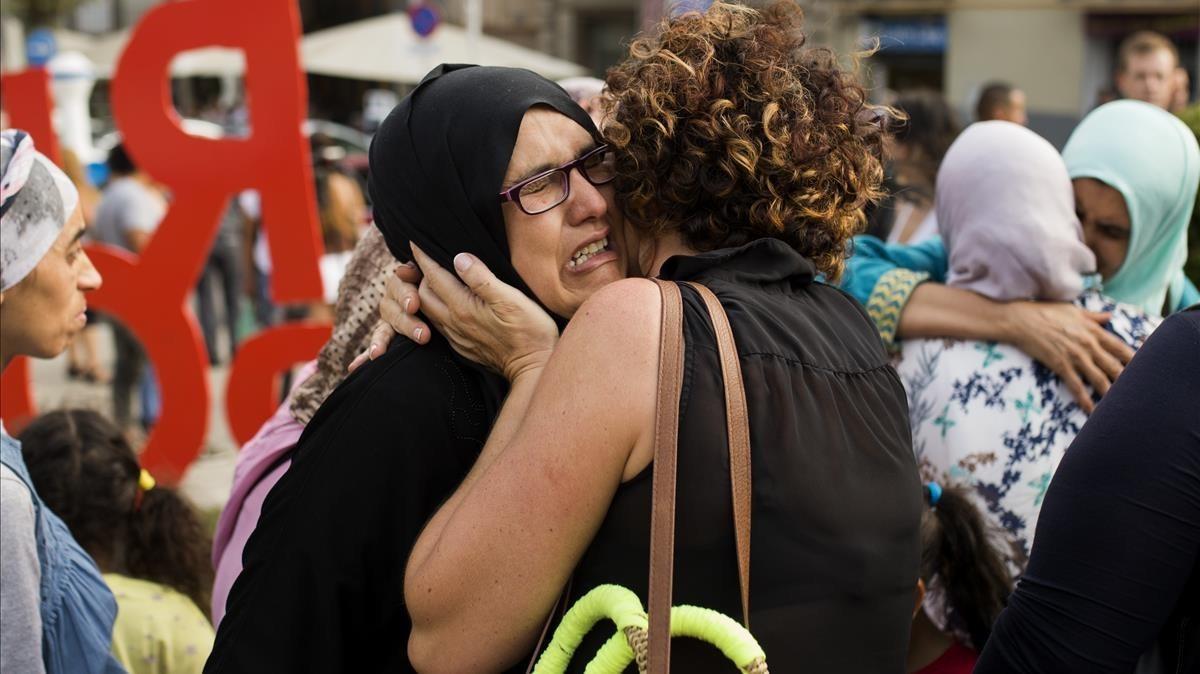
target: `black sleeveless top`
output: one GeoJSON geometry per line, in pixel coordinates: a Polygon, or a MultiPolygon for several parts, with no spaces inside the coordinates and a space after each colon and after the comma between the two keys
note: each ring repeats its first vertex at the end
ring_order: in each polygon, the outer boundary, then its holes
{"type": "MultiPolygon", "coordinates": [[[[920,484],[911,445],[905,392],[867,315],[851,296],[816,280],[812,263],[777,239],[762,239],[741,247],[668,260],[661,278],[704,283],[716,294],[728,314],[737,343],[750,417],[752,458],[751,630],[763,647],[772,671],[871,674],[903,673],[919,563],[920,484]]],[[[722,377],[714,333],[699,295],[683,285],[685,360],[680,418],[675,567],[673,605],[690,604],[716,609],[740,621],[741,614],[732,519],[722,377]]],[[[647,603],[651,485],[651,468],[619,487],[605,520],[574,573],[571,602],[599,584],[616,583],[634,591],[647,603]]],[[[715,648],[687,639],[673,641],[672,670],[697,674],[737,671],[715,648]]],[[[591,631],[572,661],[572,671],[580,671],[615,628],[607,621],[591,631]]]]}

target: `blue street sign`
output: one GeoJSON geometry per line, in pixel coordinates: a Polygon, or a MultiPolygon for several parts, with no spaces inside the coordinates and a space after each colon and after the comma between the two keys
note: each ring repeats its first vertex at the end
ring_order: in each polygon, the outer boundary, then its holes
{"type": "Polygon", "coordinates": [[[50,29],[40,28],[29,33],[26,41],[27,53],[27,61],[30,66],[44,66],[57,54],[57,44],[53,33],[50,29]]]}
{"type": "Polygon", "coordinates": [[[711,6],[713,0],[674,0],[670,5],[669,15],[672,17],[677,17],[690,12],[706,12],[711,6]]]}
{"type": "Polygon", "coordinates": [[[944,18],[940,17],[896,18],[866,19],[860,23],[860,39],[864,44],[872,37],[878,37],[881,49],[892,54],[936,54],[945,53],[948,33],[944,18]]]}
{"type": "Polygon", "coordinates": [[[408,12],[413,29],[419,36],[423,38],[427,37],[433,33],[440,23],[440,14],[434,6],[425,2],[420,2],[417,4],[409,7],[408,12]]]}

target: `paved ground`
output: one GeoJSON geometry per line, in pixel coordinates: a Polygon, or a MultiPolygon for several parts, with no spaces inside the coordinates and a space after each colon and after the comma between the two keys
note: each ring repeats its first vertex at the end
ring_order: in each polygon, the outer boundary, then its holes
{"type": "MultiPolygon", "coordinates": [[[[210,370],[211,409],[204,450],[185,476],[181,488],[201,510],[212,510],[222,507],[228,498],[233,474],[237,448],[228,428],[225,416],[223,395],[228,374],[226,367],[217,367],[210,370]]],[[[32,360],[32,369],[36,403],[40,411],[69,407],[82,407],[96,410],[111,416],[111,401],[110,386],[72,380],[67,377],[67,357],[64,355],[49,361],[32,360]]],[[[112,372],[112,343],[108,326],[101,324],[98,342],[101,359],[107,369],[112,372]]]]}

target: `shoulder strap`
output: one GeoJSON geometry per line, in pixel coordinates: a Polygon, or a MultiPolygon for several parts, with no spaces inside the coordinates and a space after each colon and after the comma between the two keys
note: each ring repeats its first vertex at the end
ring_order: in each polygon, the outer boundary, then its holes
{"type": "Polygon", "coordinates": [[[673,282],[653,279],[659,286],[662,297],[662,318],[656,411],[651,512],[647,671],[653,674],[666,674],[670,669],[670,612],[672,599],[678,422],[684,355],[682,344],[682,299],[678,286],[673,282]]]}
{"type": "MultiPolygon", "coordinates": [[[[670,615],[672,596],[674,549],[674,530],[679,409],[684,361],[682,319],[682,297],[676,283],[655,279],[662,295],[662,318],[656,413],[651,523],[647,671],[651,674],[669,673],[670,639],[670,615]]],[[[751,493],[748,412],[736,346],[727,316],[714,294],[701,284],[689,283],[702,297],[714,326],[721,358],[725,392],[735,533],[744,624],[749,624],[749,573],[751,493]]]]}
{"type": "Polygon", "coordinates": [[[697,283],[689,283],[704,300],[712,321],[718,345],[724,384],[733,516],[744,626],[749,629],[749,599],[751,508],[752,498],[749,420],[743,381],[736,346],[727,315],[714,293],[706,287],[697,283]]]}

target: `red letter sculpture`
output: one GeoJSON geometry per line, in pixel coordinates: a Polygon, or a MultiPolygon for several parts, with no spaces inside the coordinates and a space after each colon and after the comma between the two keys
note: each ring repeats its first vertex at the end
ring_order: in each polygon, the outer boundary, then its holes
{"type": "MultiPolygon", "coordinates": [[[[24,129],[32,135],[37,149],[56,163],[60,163],[57,137],[53,130],[51,119],[53,104],[50,87],[50,74],[41,67],[0,76],[0,87],[5,95],[3,101],[13,127],[24,129]]],[[[27,358],[16,358],[7,367],[0,382],[0,416],[5,420],[9,433],[18,433],[36,412],[29,386],[29,371],[27,358]]]]}
{"type": "Polygon", "coordinates": [[[141,459],[167,482],[175,482],[201,450],[209,414],[207,358],[186,297],[197,279],[215,236],[221,214],[235,193],[251,187],[261,192],[264,224],[275,263],[272,278],[273,295],[282,302],[322,297],[318,263],[320,245],[308,144],[302,132],[307,96],[298,56],[299,21],[293,0],[183,0],[156,5],[138,22],[118,63],[112,87],[112,104],[127,149],[137,165],[172,190],[171,209],[136,263],[101,254],[95,261],[105,279],[93,302],[98,308],[121,319],[140,338],[157,370],[163,395],[162,416],[141,459]],[[247,62],[246,84],[252,134],[249,138],[212,140],[186,135],[171,104],[168,68],[177,52],[209,46],[222,46],[243,49],[247,62]]]}

